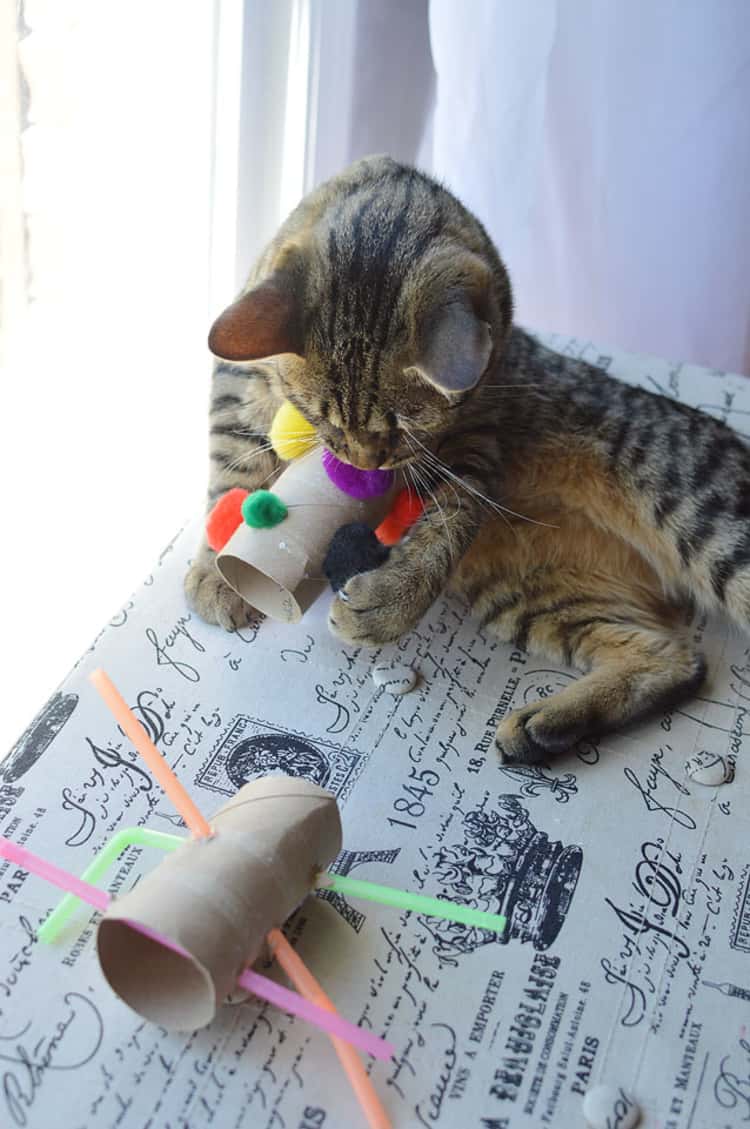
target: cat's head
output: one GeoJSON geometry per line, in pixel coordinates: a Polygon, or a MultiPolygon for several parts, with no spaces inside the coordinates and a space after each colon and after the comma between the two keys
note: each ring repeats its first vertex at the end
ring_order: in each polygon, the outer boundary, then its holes
{"type": "Polygon", "coordinates": [[[210,331],[209,346],[215,355],[232,361],[247,361],[280,354],[294,354],[279,370],[283,384],[281,391],[315,427],[321,442],[343,460],[366,469],[401,465],[418,454],[420,443],[434,447],[455,422],[458,409],[470,396],[503,348],[511,320],[510,288],[503,266],[482,227],[451,195],[424,176],[380,157],[354,166],[303,201],[280,231],[265,262],[262,278],[219,317],[210,331]]]}

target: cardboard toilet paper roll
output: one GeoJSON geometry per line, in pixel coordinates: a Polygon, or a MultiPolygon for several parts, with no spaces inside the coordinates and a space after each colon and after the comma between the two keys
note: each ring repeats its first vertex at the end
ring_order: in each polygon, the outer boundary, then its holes
{"type": "Polygon", "coordinates": [[[112,901],[99,925],[97,944],[102,972],[113,990],[137,1013],[169,1030],[189,1031],[207,1024],[235,985],[239,973],[259,956],[268,929],[281,925],[310,892],[318,872],[329,866],[342,847],[342,829],[335,796],[316,785],[299,778],[275,776],[262,778],[246,785],[210,820],[216,835],[208,841],[187,841],[126,894],[112,901]],[[176,949],[164,947],[148,933],[167,939],[176,949]]]}
{"type": "Polygon", "coordinates": [[[387,514],[392,504],[396,489],[395,484],[386,494],[367,500],[360,500],[347,495],[332,484],[317,454],[313,457],[299,459],[289,464],[274,484],[273,490],[289,507],[288,517],[272,528],[256,529],[242,523],[216,558],[217,567],[225,580],[248,604],[271,617],[288,623],[297,622],[325,587],[322,566],[329,544],[337,529],[350,522],[364,522],[375,528],[387,514]]]}

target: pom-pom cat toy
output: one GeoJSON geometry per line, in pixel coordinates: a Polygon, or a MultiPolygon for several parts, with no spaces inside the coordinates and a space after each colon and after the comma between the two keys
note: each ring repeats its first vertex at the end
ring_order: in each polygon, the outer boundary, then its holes
{"type": "Polygon", "coordinates": [[[115,993],[141,1016],[169,1030],[191,1030],[210,1022],[226,997],[237,986],[323,1029],[330,1037],[371,1128],[388,1129],[390,1123],[355,1047],[384,1060],[395,1052],[387,1041],[340,1018],[332,1003],[279,929],[304,898],[317,887],[500,933],[506,918],[449,902],[325,871],[342,848],[342,829],[335,796],[305,779],[276,776],[261,778],[246,785],[207,822],[104,671],[95,671],[90,677],[125,734],[134,745],[192,833],[191,840],[140,827],[122,830],[101,850],[80,879],[0,836],[0,856],[67,891],[66,897],[37,931],[40,941],[52,942],[80,899],[101,912],[96,946],[103,975],[115,993]],[[94,884],[125,849],[134,845],[162,848],[169,856],[125,894],[114,898],[94,884]],[[265,951],[276,958],[300,995],[249,968],[265,951]]]}
{"type": "Polygon", "coordinates": [[[250,606],[284,622],[297,622],[318,595],[327,577],[336,591],[354,574],[377,567],[387,558],[390,549],[421,514],[423,504],[411,490],[397,491],[396,474],[390,470],[363,470],[341,461],[328,450],[317,451],[312,445],[316,430],[288,400],[278,409],[268,437],[279,458],[289,463],[270,490],[232,490],[219,499],[208,517],[206,527],[208,543],[217,553],[217,566],[224,579],[250,606]]]}

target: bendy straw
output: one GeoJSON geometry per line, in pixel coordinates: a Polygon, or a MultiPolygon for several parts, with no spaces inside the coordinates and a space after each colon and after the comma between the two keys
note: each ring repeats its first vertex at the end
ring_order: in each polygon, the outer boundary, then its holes
{"type": "Polygon", "coordinates": [[[149,769],[187,825],[194,836],[200,839],[210,838],[212,833],[210,826],[153,742],[149,738],[144,729],[104,671],[97,669],[90,674],[90,679],[122,729],[146,763],[149,769]]]}
{"type": "MultiPolygon", "coordinates": [[[[496,932],[502,932],[506,924],[505,917],[439,898],[431,897],[330,872],[320,872],[316,879],[316,888],[332,890],[355,899],[369,900],[396,908],[496,932]]],[[[135,827],[120,830],[100,850],[81,876],[84,882],[94,883],[100,880],[124,849],[132,845],[153,847],[172,852],[185,842],[182,836],[135,827]]],[[[74,911],[76,902],[75,895],[68,893],[38,930],[39,940],[50,944],[74,911]]]]}
{"type": "Polygon", "coordinates": [[[351,897],[374,901],[394,907],[491,931],[502,932],[507,924],[504,916],[481,911],[465,905],[373,883],[330,872],[319,876],[318,885],[351,897]]]}
{"type": "MultiPolygon", "coordinates": [[[[141,827],[135,827],[120,830],[107,842],[101,848],[81,876],[82,881],[92,884],[97,883],[116,861],[122,851],[132,846],[153,847],[168,851],[174,850],[185,841],[182,837],[141,827]]],[[[77,897],[71,892],[66,894],[43,924],[37,930],[38,939],[44,943],[52,943],[65,923],[75,911],[77,897]]]]}
{"type": "MultiPolygon", "coordinates": [[[[237,982],[260,998],[315,1025],[326,1033],[350,1042],[378,1058],[389,1059],[395,1053],[392,1045],[308,1000],[257,973],[244,971],[237,982]]],[[[67,891],[101,911],[106,910],[111,900],[109,894],[91,885],[4,837],[0,837],[0,856],[33,874],[67,891]]],[[[184,953],[180,946],[165,936],[143,928],[138,922],[129,921],[130,927],[178,954],[184,953]]]]}

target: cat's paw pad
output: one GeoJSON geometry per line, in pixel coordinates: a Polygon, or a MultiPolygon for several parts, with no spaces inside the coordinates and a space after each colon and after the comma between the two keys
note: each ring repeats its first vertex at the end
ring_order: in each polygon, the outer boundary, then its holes
{"type": "Polygon", "coordinates": [[[567,715],[569,711],[557,709],[551,699],[549,703],[539,702],[513,712],[497,726],[495,741],[503,761],[508,763],[539,764],[572,748],[585,734],[579,722],[567,715]]]}
{"type": "Polygon", "coordinates": [[[236,594],[219,574],[213,562],[199,559],[189,568],[184,581],[185,594],[190,605],[197,614],[208,623],[219,625],[228,631],[234,631],[244,626],[252,619],[257,617],[257,612],[236,594]]]}

